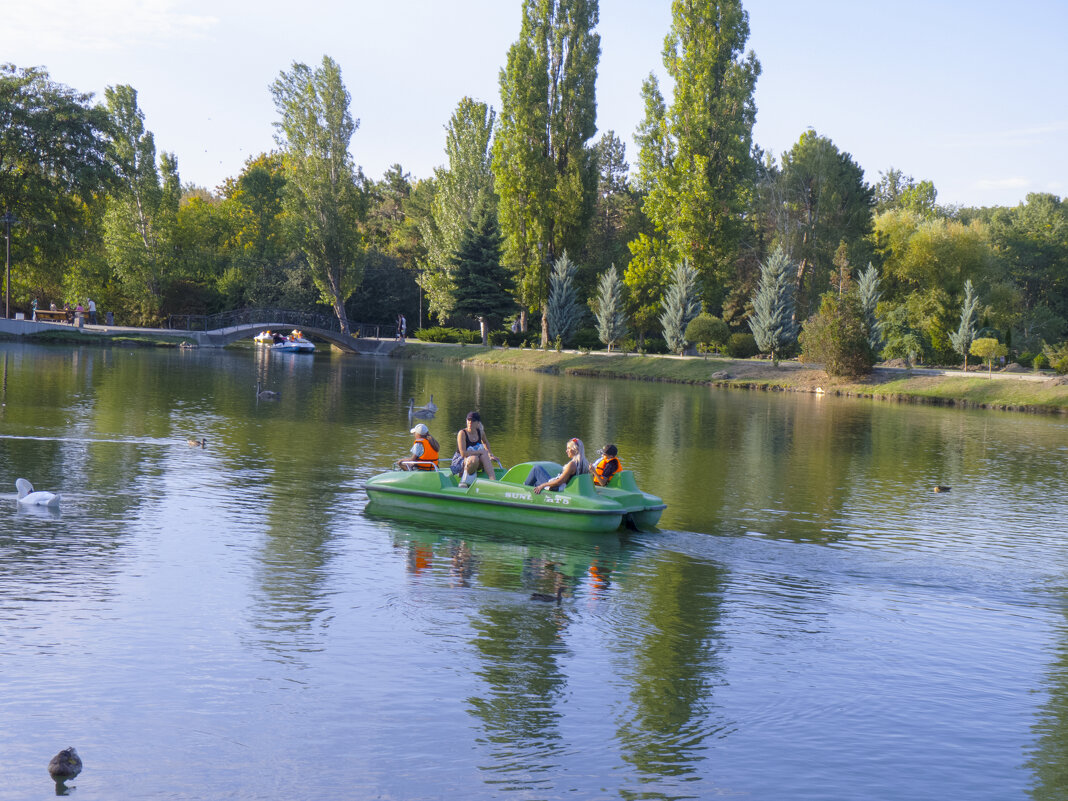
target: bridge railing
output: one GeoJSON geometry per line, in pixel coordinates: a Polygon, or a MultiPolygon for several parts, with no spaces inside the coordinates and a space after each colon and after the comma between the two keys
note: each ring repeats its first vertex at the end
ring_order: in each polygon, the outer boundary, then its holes
{"type": "MultiPolygon", "coordinates": [[[[340,323],[336,316],[312,312],[290,310],[257,308],[236,310],[209,315],[169,315],[164,328],[172,330],[195,331],[212,331],[246,325],[283,325],[298,328],[313,328],[340,333],[340,323]]],[[[349,320],[350,333],[358,337],[393,338],[396,334],[396,325],[366,324],[349,320]]]]}

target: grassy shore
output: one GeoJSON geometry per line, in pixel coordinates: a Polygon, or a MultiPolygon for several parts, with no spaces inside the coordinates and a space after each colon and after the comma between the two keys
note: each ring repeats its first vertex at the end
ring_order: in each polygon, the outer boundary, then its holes
{"type": "Polygon", "coordinates": [[[913,374],[906,370],[880,370],[861,380],[849,381],[830,379],[824,371],[791,361],[774,368],[768,360],[746,359],[590,354],[512,348],[508,349],[413,343],[394,349],[393,357],[447,363],[461,363],[571,375],[709,385],[750,390],[816,392],[853,397],[967,407],[1047,413],[1068,413],[1068,378],[1052,376],[1042,382],[1003,375],[992,378],[983,373],[937,376],[913,374]]]}
{"type": "Polygon", "coordinates": [[[97,331],[89,332],[73,330],[50,330],[18,337],[7,334],[0,334],[0,339],[11,341],[23,341],[34,344],[58,344],[115,345],[157,347],[177,347],[189,338],[175,335],[139,334],[119,331],[111,333],[97,331]]]}

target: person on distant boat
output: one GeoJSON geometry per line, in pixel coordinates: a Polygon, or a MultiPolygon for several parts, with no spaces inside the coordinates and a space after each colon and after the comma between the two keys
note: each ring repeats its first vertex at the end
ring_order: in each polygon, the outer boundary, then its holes
{"type": "Polygon", "coordinates": [[[462,489],[467,486],[480,469],[491,480],[496,480],[493,465],[494,458],[478,411],[473,411],[467,414],[466,426],[457,433],[457,448],[450,465],[452,473],[461,476],[459,485],[462,489]]]}
{"type": "Polygon", "coordinates": [[[565,450],[569,460],[557,476],[543,481],[541,476],[547,476],[546,471],[538,465],[533,470],[525,483],[529,485],[533,483],[535,495],[546,489],[557,490],[564,488],[574,476],[590,473],[590,465],[586,458],[582,441],[577,438],[572,438],[566,443],[565,450]]]}
{"type": "Polygon", "coordinates": [[[410,470],[436,470],[440,447],[438,442],[429,432],[428,427],[424,424],[420,423],[409,431],[416,437],[410,452],[410,458],[400,460],[396,463],[398,467],[405,467],[410,470]]]}
{"type": "Polygon", "coordinates": [[[609,482],[612,476],[620,470],[620,463],[617,457],[617,447],[613,444],[609,444],[597,452],[602,456],[591,467],[594,482],[600,486],[606,486],[609,482]]]}
{"type": "Polygon", "coordinates": [[[273,343],[278,344],[286,342],[286,337],[278,332],[273,332],[271,335],[273,343]]]}

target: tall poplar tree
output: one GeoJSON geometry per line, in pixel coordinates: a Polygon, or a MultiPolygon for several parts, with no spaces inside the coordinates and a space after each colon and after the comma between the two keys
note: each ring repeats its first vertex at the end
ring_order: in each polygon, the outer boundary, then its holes
{"type": "Polygon", "coordinates": [[[761,67],[752,51],[742,56],[749,33],[748,15],[738,0],[673,0],[673,23],[664,43],[663,62],[675,88],[671,106],[666,104],[653,74],[643,84],[646,112],[636,136],[639,147],[639,187],[647,192],[644,211],[670,247],[673,260],[688,259],[701,275],[705,302],[717,307],[722,299],[725,280],[737,255],[756,172],[752,152],[752,132],[756,111],[753,95],[761,67]]]}
{"type": "Polygon", "coordinates": [[[360,284],[362,277],[362,236],[358,223],[366,214],[367,201],[362,173],[355,165],[349,151],[351,138],[359,123],[349,112],[350,96],[343,84],[339,65],[325,55],[320,66],[314,71],[302,63],[294,63],[291,70],[280,74],[270,88],[281,120],[275,124],[277,141],[282,149],[286,183],[285,207],[301,230],[302,247],[311,269],[311,275],[323,301],[331,305],[338,318],[343,334],[350,332],[344,303],[360,284]]]}
{"type": "Polygon", "coordinates": [[[564,250],[581,253],[594,203],[598,177],[595,154],[588,142],[596,132],[595,80],[600,51],[600,37],[593,32],[599,16],[597,0],[523,0],[520,36],[509,50],[507,64],[500,76],[502,106],[499,129],[493,145],[493,168],[499,200],[500,227],[505,238],[505,261],[517,276],[519,302],[525,310],[542,310],[542,345],[548,342],[548,278],[550,266],[564,250]]]}
{"type": "Polygon", "coordinates": [[[137,92],[131,86],[122,85],[105,89],[106,105],[112,122],[108,156],[118,183],[108,198],[104,224],[105,249],[108,261],[118,278],[125,294],[143,323],[155,322],[159,316],[164,296],[174,263],[174,239],[181,192],[176,160],[173,155],[162,153],[157,168],[154,135],[144,127],[144,116],[137,103],[137,92]]]}
{"type": "Polygon", "coordinates": [[[434,170],[436,187],[430,215],[421,220],[420,227],[427,250],[418,283],[428,297],[429,313],[436,316],[442,324],[453,308],[455,300],[454,274],[455,266],[453,258],[464,234],[475,222],[481,209],[496,214],[496,198],[490,160],[490,144],[496,116],[494,110],[484,103],[465,97],[459,102],[446,129],[446,151],[448,166],[434,170]]]}

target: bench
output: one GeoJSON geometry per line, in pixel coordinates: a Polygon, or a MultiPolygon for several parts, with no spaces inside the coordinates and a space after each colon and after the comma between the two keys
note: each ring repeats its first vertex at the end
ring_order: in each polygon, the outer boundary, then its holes
{"type": "MultiPolygon", "coordinates": [[[[36,312],[36,320],[41,321],[68,323],[67,311],[63,310],[46,310],[38,309],[36,312]]],[[[73,320],[73,311],[71,315],[73,320]]]]}

